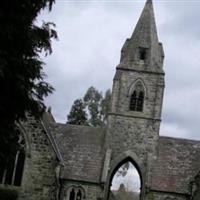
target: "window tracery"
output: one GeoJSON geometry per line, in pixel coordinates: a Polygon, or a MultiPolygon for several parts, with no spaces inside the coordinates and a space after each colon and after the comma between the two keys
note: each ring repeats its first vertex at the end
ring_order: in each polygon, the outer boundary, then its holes
{"type": "Polygon", "coordinates": [[[143,86],[141,82],[138,82],[135,86],[135,87],[130,99],[130,105],[129,109],[132,111],[137,111],[141,112],[143,111],[144,97],[144,90],[143,86]]]}

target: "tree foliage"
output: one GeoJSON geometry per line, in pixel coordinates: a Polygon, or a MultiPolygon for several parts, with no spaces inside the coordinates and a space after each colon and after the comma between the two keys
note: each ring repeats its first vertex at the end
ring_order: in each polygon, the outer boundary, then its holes
{"type": "Polygon", "coordinates": [[[101,102],[101,113],[103,124],[107,124],[108,113],[110,112],[111,100],[111,92],[108,88],[108,90],[106,90],[105,95],[101,102]]]}
{"type": "Polygon", "coordinates": [[[75,100],[73,104],[70,112],[68,116],[67,115],[68,120],[67,123],[70,124],[83,125],[87,125],[87,114],[85,110],[85,106],[82,100],[83,99],[79,99],[75,100]]]}
{"type": "Polygon", "coordinates": [[[112,199],[119,200],[125,200],[123,199],[128,200],[139,200],[139,194],[138,192],[129,190],[123,183],[121,183],[118,190],[116,192],[115,190],[114,198],[112,199]]]}
{"type": "Polygon", "coordinates": [[[10,148],[12,149],[14,144],[13,142],[15,137],[15,123],[26,118],[26,113],[28,112],[36,117],[40,117],[45,108],[44,102],[44,97],[53,91],[53,87],[44,81],[45,75],[43,71],[43,66],[44,64],[40,58],[40,53],[44,52],[46,55],[52,53],[51,44],[51,40],[57,38],[56,30],[53,30],[54,24],[49,22],[45,23],[44,21],[42,26],[35,25],[36,18],[42,9],[46,8],[46,6],[50,11],[54,0],[34,0],[36,1],[28,0],[22,0],[16,1],[3,1],[0,8],[0,22],[1,26],[0,37],[0,92],[1,90],[0,100],[0,160],[5,160],[4,154],[9,154],[5,157],[9,158],[10,148]]]}
{"type": "MultiPolygon", "coordinates": [[[[107,123],[107,119],[111,104],[111,92],[108,88],[104,94],[97,89],[92,86],[90,87],[89,87],[85,94],[83,98],[75,100],[72,106],[69,114],[67,117],[67,124],[80,125],[85,125],[95,127],[101,127],[106,125],[107,123]]],[[[119,168],[116,174],[118,176],[120,176],[125,177],[127,174],[130,166],[130,162],[126,162],[119,168]]]]}
{"type": "Polygon", "coordinates": [[[89,113],[90,118],[88,120],[90,126],[95,126],[93,127],[102,126],[101,113],[101,103],[103,98],[102,93],[98,91],[98,90],[93,87],[90,87],[87,91],[83,99],[84,99],[85,104],[87,109],[89,113]]]}
{"type": "Polygon", "coordinates": [[[116,176],[120,176],[125,177],[127,174],[130,166],[130,162],[127,162],[123,164],[118,170],[116,174],[116,176]]]}
{"type": "MultiPolygon", "coordinates": [[[[73,112],[75,111],[73,110],[79,110],[79,117],[83,112],[87,113],[87,121],[83,123],[85,124],[83,125],[87,125],[95,127],[99,127],[107,124],[107,118],[110,107],[111,99],[111,94],[110,90],[107,90],[104,95],[94,87],[90,87],[86,92],[83,98],[82,99],[84,106],[74,109],[77,105],[75,105],[76,100],[72,106],[70,113],[70,115],[68,115],[68,123],[72,120],[69,117],[69,116],[73,115],[74,116],[78,116],[78,114],[73,112]]],[[[70,124],[79,124],[78,117],[77,120],[73,120],[73,123],[70,124]]]]}

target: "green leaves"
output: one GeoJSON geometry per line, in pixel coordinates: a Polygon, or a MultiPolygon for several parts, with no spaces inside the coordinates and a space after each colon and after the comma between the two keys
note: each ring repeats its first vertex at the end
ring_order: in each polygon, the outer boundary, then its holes
{"type": "Polygon", "coordinates": [[[125,177],[127,174],[130,166],[130,162],[127,162],[121,166],[118,170],[116,174],[118,176],[120,176],[125,177]]]}
{"type": "Polygon", "coordinates": [[[101,112],[101,103],[103,98],[102,93],[98,91],[98,90],[93,87],[90,87],[87,91],[84,97],[84,102],[89,113],[89,117],[90,117],[88,120],[88,124],[95,127],[102,126],[102,122],[101,117],[102,119],[101,112]]]}
{"type": "MultiPolygon", "coordinates": [[[[11,144],[9,135],[14,133],[15,122],[26,119],[25,113],[29,112],[36,117],[40,117],[45,108],[44,102],[44,98],[53,91],[53,87],[44,80],[45,76],[43,70],[44,63],[40,60],[40,53],[44,52],[46,56],[52,52],[51,45],[52,40],[58,38],[55,29],[54,31],[55,24],[48,22],[43,22],[42,27],[35,24],[36,18],[42,9],[46,8],[51,9],[54,0],[34,0],[36,1],[28,0],[21,0],[19,1],[5,1],[1,4],[0,11],[0,23],[1,27],[0,38],[0,89],[1,93],[0,98],[0,137],[4,139],[0,146],[0,152],[4,152],[4,154],[11,153],[7,150],[14,147],[13,145],[7,146],[6,143],[11,144]]],[[[4,160],[2,154],[0,156],[0,160],[4,160]]]]}
{"type": "Polygon", "coordinates": [[[101,102],[101,110],[102,120],[104,124],[107,124],[107,119],[109,111],[110,113],[111,101],[111,91],[108,89],[105,93],[105,95],[101,102]]]}
{"type": "Polygon", "coordinates": [[[76,100],[75,100],[73,105],[72,106],[71,110],[68,116],[67,116],[68,118],[67,124],[68,122],[68,124],[79,125],[88,125],[87,118],[87,114],[85,110],[85,106],[82,100],[83,99],[78,99],[76,100]]]}
{"type": "Polygon", "coordinates": [[[75,101],[68,116],[68,122],[66,123],[73,124],[80,124],[80,118],[78,117],[82,116],[82,125],[87,125],[95,127],[100,127],[106,125],[108,113],[110,109],[111,95],[111,94],[110,90],[107,90],[104,96],[103,96],[102,92],[98,91],[95,87],[90,87],[87,91],[83,98],[84,99],[79,99],[75,101]]]}

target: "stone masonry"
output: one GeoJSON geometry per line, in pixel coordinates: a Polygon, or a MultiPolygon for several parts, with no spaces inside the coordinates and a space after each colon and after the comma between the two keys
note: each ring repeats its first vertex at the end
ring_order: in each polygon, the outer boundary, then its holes
{"type": "Polygon", "coordinates": [[[26,150],[26,156],[21,187],[19,187],[20,194],[18,200],[108,200],[111,182],[115,172],[122,164],[128,161],[133,163],[139,173],[141,180],[141,191],[140,200],[200,200],[200,141],[196,141],[177,138],[163,137],[159,136],[164,88],[165,87],[163,66],[164,54],[162,45],[158,39],[156,25],[154,15],[153,4],[151,0],[147,0],[144,8],[134,31],[131,37],[127,39],[122,48],[120,62],[117,67],[113,82],[111,110],[108,117],[108,127],[100,128],[62,124],[56,123],[50,111],[45,113],[42,119],[36,120],[29,116],[29,120],[18,125],[25,140],[26,150]]]}
{"type": "Polygon", "coordinates": [[[19,199],[28,200],[45,200],[43,199],[55,200],[57,194],[58,186],[56,178],[56,168],[58,164],[58,159],[57,161],[56,155],[50,142],[45,130],[44,125],[40,120],[36,120],[30,116],[28,122],[24,123],[21,129],[25,135],[26,147],[26,156],[22,181],[21,190],[20,194],[19,199]]]}

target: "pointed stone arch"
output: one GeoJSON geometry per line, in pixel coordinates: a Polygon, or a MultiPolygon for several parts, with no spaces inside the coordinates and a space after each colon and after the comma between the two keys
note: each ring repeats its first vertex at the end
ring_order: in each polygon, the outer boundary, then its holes
{"type": "Polygon", "coordinates": [[[123,165],[124,163],[128,162],[128,161],[132,163],[136,169],[139,175],[141,183],[141,187],[140,200],[144,200],[143,199],[145,192],[145,184],[146,180],[145,179],[146,175],[145,171],[145,167],[143,163],[135,153],[130,150],[126,151],[121,154],[116,158],[111,161],[111,163],[108,174],[107,179],[107,181],[105,185],[104,198],[104,200],[108,200],[110,187],[112,179],[119,167],[123,165]]]}
{"type": "Polygon", "coordinates": [[[24,139],[25,143],[25,153],[27,157],[31,157],[31,149],[30,140],[26,132],[26,131],[21,123],[17,123],[17,127],[24,139]]]}
{"type": "Polygon", "coordinates": [[[147,97],[148,96],[146,86],[144,82],[141,78],[138,78],[138,79],[131,83],[129,87],[128,88],[127,96],[130,97],[132,94],[137,84],[141,84],[143,88],[144,92],[144,96],[147,97]]]}

